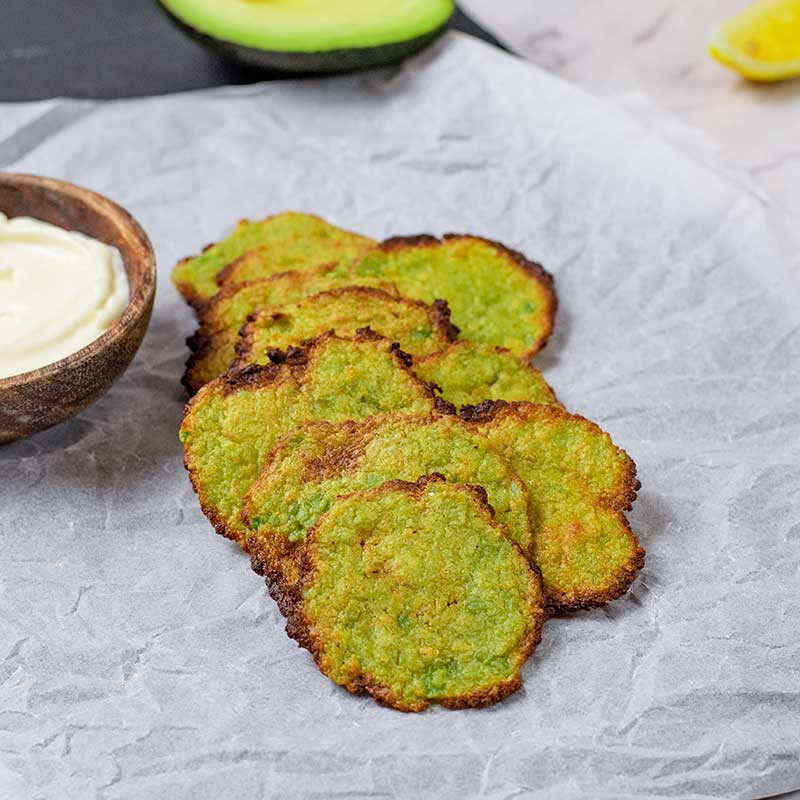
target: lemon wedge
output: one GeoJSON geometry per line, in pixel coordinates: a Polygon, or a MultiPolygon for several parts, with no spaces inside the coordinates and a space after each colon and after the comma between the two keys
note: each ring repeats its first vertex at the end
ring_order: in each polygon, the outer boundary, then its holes
{"type": "Polygon", "coordinates": [[[737,71],[749,79],[759,81],[776,81],[800,76],[800,0],[763,0],[746,9],[722,25],[713,34],[708,46],[712,56],[725,65],[737,71]]]}

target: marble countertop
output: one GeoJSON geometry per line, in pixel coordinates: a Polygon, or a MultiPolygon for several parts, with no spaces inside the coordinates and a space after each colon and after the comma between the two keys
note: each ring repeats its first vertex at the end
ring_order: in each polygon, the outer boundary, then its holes
{"type": "Polygon", "coordinates": [[[771,85],[750,83],[719,64],[707,54],[706,43],[711,29],[749,4],[749,0],[595,0],[561,0],[557,3],[533,3],[529,0],[465,0],[461,5],[499,39],[536,64],[632,112],[689,153],[717,168],[749,176],[754,190],[796,229],[800,220],[800,79],[771,85]]]}

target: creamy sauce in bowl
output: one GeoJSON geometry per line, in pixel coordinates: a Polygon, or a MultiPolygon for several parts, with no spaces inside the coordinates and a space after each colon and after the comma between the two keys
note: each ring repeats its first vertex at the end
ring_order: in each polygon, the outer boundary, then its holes
{"type": "Polygon", "coordinates": [[[129,286],[120,255],[115,249],[91,237],[27,217],[8,218],[0,212],[0,379],[43,367],[76,352],[98,338],[118,321],[129,302],[129,286]]]}

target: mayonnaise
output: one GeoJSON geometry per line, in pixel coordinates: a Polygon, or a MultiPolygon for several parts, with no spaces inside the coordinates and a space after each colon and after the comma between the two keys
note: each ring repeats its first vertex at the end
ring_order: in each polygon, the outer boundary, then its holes
{"type": "Polygon", "coordinates": [[[9,219],[0,212],[0,378],[16,375],[50,364],[84,347],[110,328],[121,316],[128,303],[129,293],[127,278],[118,252],[105,244],[80,233],[68,231],[33,218],[21,217],[9,219]]]}

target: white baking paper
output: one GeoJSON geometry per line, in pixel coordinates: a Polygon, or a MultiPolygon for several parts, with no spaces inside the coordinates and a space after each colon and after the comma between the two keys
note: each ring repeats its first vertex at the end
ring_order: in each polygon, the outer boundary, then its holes
{"type": "Polygon", "coordinates": [[[754,798],[800,787],[800,278],[791,250],[771,236],[759,198],[697,164],[627,117],[529,65],[455,33],[400,71],[348,78],[268,84],[133,101],[1,106],[0,167],[57,176],[102,191],[130,209],[150,233],[160,264],[160,284],[152,326],[132,367],[106,397],[69,424],[0,449],[0,795],[6,798],[421,798],[754,798]],[[402,233],[468,231],[499,239],[541,261],[555,274],[561,303],[556,335],[538,361],[567,407],[600,422],[636,460],[643,486],[630,519],[647,549],[647,566],[629,594],[603,610],[560,616],[545,625],[543,642],[524,670],[525,690],[489,710],[403,715],[336,688],[283,632],[283,620],[241,551],[214,533],[200,511],[183,468],[177,433],[185,396],[179,382],[193,318],[168,281],[175,260],[226,234],[237,218],[304,209],[377,237],[402,233]]]}
{"type": "Polygon", "coordinates": [[[678,144],[684,153],[730,174],[732,170],[768,196],[776,211],[800,219],[800,158],[798,154],[798,132],[800,128],[800,81],[767,84],[748,81],[716,62],[708,53],[708,43],[713,31],[752,2],[748,0],[624,0],[561,0],[549,3],[533,3],[529,0],[461,0],[460,6],[518,54],[628,111],[646,125],[658,126],[659,135],[678,144]]]}

